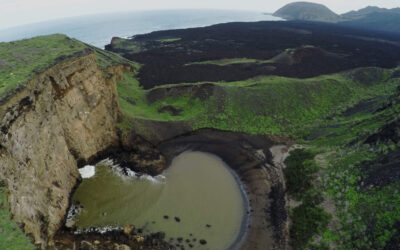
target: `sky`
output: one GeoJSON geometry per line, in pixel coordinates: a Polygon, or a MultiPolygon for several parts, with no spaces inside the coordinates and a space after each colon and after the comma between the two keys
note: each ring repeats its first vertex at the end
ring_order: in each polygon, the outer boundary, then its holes
{"type": "MultiPolygon", "coordinates": [[[[36,22],[75,16],[110,12],[142,10],[167,9],[225,9],[248,10],[271,13],[288,3],[295,1],[291,0],[193,0],[0,0],[0,29],[36,22]]],[[[313,2],[324,4],[332,10],[339,14],[352,10],[359,9],[370,5],[389,8],[400,7],[400,0],[314,0],[313,2]]]]}

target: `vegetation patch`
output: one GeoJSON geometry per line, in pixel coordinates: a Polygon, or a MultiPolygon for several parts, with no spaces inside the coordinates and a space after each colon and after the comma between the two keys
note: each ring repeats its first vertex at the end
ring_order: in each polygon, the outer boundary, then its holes
{"type": "Polygon", "coordinates": [[[295,208],[291,211],[292,225],[290,230],[291,240],[292,240],[291,244],[294,249],[307,249],[306,247],[310,242],[313,236],[320,234],[326,231],[329,222],[331,218],[330,214],[326,212],[321,208],[312,204],[304,203],[299,206],[295,208]]]}
{"type": "Polygon", "coordinates": [[[158,39],[157,41],[165,43],[169,43],[174,42],[181,40],[181,38],[165,38],[161,39],[158,39]]]}
{"type": "Polygon", "coordinates": [[[318,171],[318,167],[316,165],[314,161],[314,156],[315,156],[312,152],[301,149],[296,149],[291,151],[289,157],[285,161],[286,169],[285,167],[284,171],[286,178],[286,182],[287,192],[291,195],[301,196],[305,194],[306,191],[310,190],[313,186],[312,180],[312,176],[318,171]]]}
{"type": "Polygon", "coordinates": [[[12,220],[7,199],[7,189],[4,185],[0,185],[0,249],[15,250],[33,250],[37,248],[32,244],[30,240],[22,231],[16,223],[12,220]]]}
{"type": "Polygon", "coordinates": [[[225,66],[233,64],[250,64],[248,63],[255,64],[264,64],[273,62],[270,60],[264,60],[245,58],[225,58],[227,59],[212,60],[197,62],[193,62],[185,64],[184,66],[196,65],[213,64],[211,65],[225,66]]]}
{"type": "Polygon", "coordinates": [[[292,197],[302,202],[300,205],[291,210],[291,214],[292,224],[290,230],[292,247],[296,249],[304,249],[311,243],[313,236],[324,233],[332,216],[318,205],[323,201],[322,192],[321,190],[315,188],[314,184],[315,180],[314,176],[319,169],[314,160],[315,155],[313,152],[303,149],[296,149],[290,152],[290,156],[285,160],[286,167],[284,171],[286,179],[286,185],[288,194],[292,197]]]}

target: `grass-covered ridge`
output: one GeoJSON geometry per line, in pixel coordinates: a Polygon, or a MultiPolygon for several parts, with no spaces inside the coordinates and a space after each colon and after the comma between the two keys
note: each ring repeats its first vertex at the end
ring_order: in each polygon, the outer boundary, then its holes
{"type": "Polygon", "coordinates": [[[289,135],[297,138],[301,137],[317,124],[327,123],[327,119],[331,116],[342,111],[360,101],[390,93],[397,87],[396,82],[389,80],[390,70],[384,70],[379,76],[375,82],[367,85],[343,74],[334,74],[305,79],[299,79],[273,76],[269,77],[259,77],[237,82],[208,82],[192,84],[166,85],[147,90],[142,89],[135,75],[130,73],[125,75],[125,80],[120,82],[118,86],[121,107],[127,117],[161,121],[185,121],[195,129],[202,128],[209,128],[245,132],[253,134],[278,134],[289,135]],[[177,90],[178,94],[161,96],[157,97],[157,101],[150,103],[147,99],[162,89],[177,90]],[[206,98],[197,98],[194,92],[202,86],[212,93],[206,98]],[[169,112],[159,112],[171,108],[181,111],[174,115],[169,112]]]}
{"type": "Polygon", "coordinates": [[[12,94],[13,91],[19,87],[23,87],[27,82],[37,74],[42,72],[59,62],[72,57],[82,55],[86,53],[96,53],[99,66],[104,70],[108,67],[117,64],[130,64],[130,62],[117,54],[99,49],[79,41],[60,34],[54,34],[56,35],[41,36],[29,39],[5,43],[0,43],[0,99],[7,95],[12,94]]]}

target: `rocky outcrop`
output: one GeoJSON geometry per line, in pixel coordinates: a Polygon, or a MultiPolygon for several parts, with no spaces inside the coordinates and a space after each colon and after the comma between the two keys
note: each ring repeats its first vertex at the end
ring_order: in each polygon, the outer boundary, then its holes
{"type": "Polygon", "coordinates": [[[36,243],[44,247],[51,241],[55,233],[61,226],[69,204],[70,193],[80,178],[77,166],[89,161],[109,148],[120,146],[116,126],[119,114],[118,100],[115,81],[119,71],[126,70],[123,66],[111,68],[108,77],[99,69],[94,53],[84,56],[73,58],[58,64],[33,78],[22,91],[17,94],[4,105],[0,107],[0,179],[5,179],[9,188],[9,202],[14,219],[22,225],[25,232],[32,235],[36,243]]]}

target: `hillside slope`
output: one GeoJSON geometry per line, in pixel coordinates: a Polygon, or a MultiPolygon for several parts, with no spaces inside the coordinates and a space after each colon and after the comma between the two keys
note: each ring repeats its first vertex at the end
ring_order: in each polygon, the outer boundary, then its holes
{"type": "Polygon", "coordinates": [[[344,19],[349,20],[353,20],[366,18],[369,15],[373,13],[387,13],[385,14],[394,13],[400,13],[400,8],[395,8],[391,9],[381,8],[374,6],[368,6],[366,7],[361,9],[348,12],[341,15],[344,19]]]}
{"type": "Polygon", "coordinates": [[[394,12],[396,11],[375,11],[377,12],[372,12],[361,16],[351,20],[341,22],[340,24],[352,27],[360,28],[366,30],[377,30],[394,33],[400,33],[400,11],[394,12]]]}

